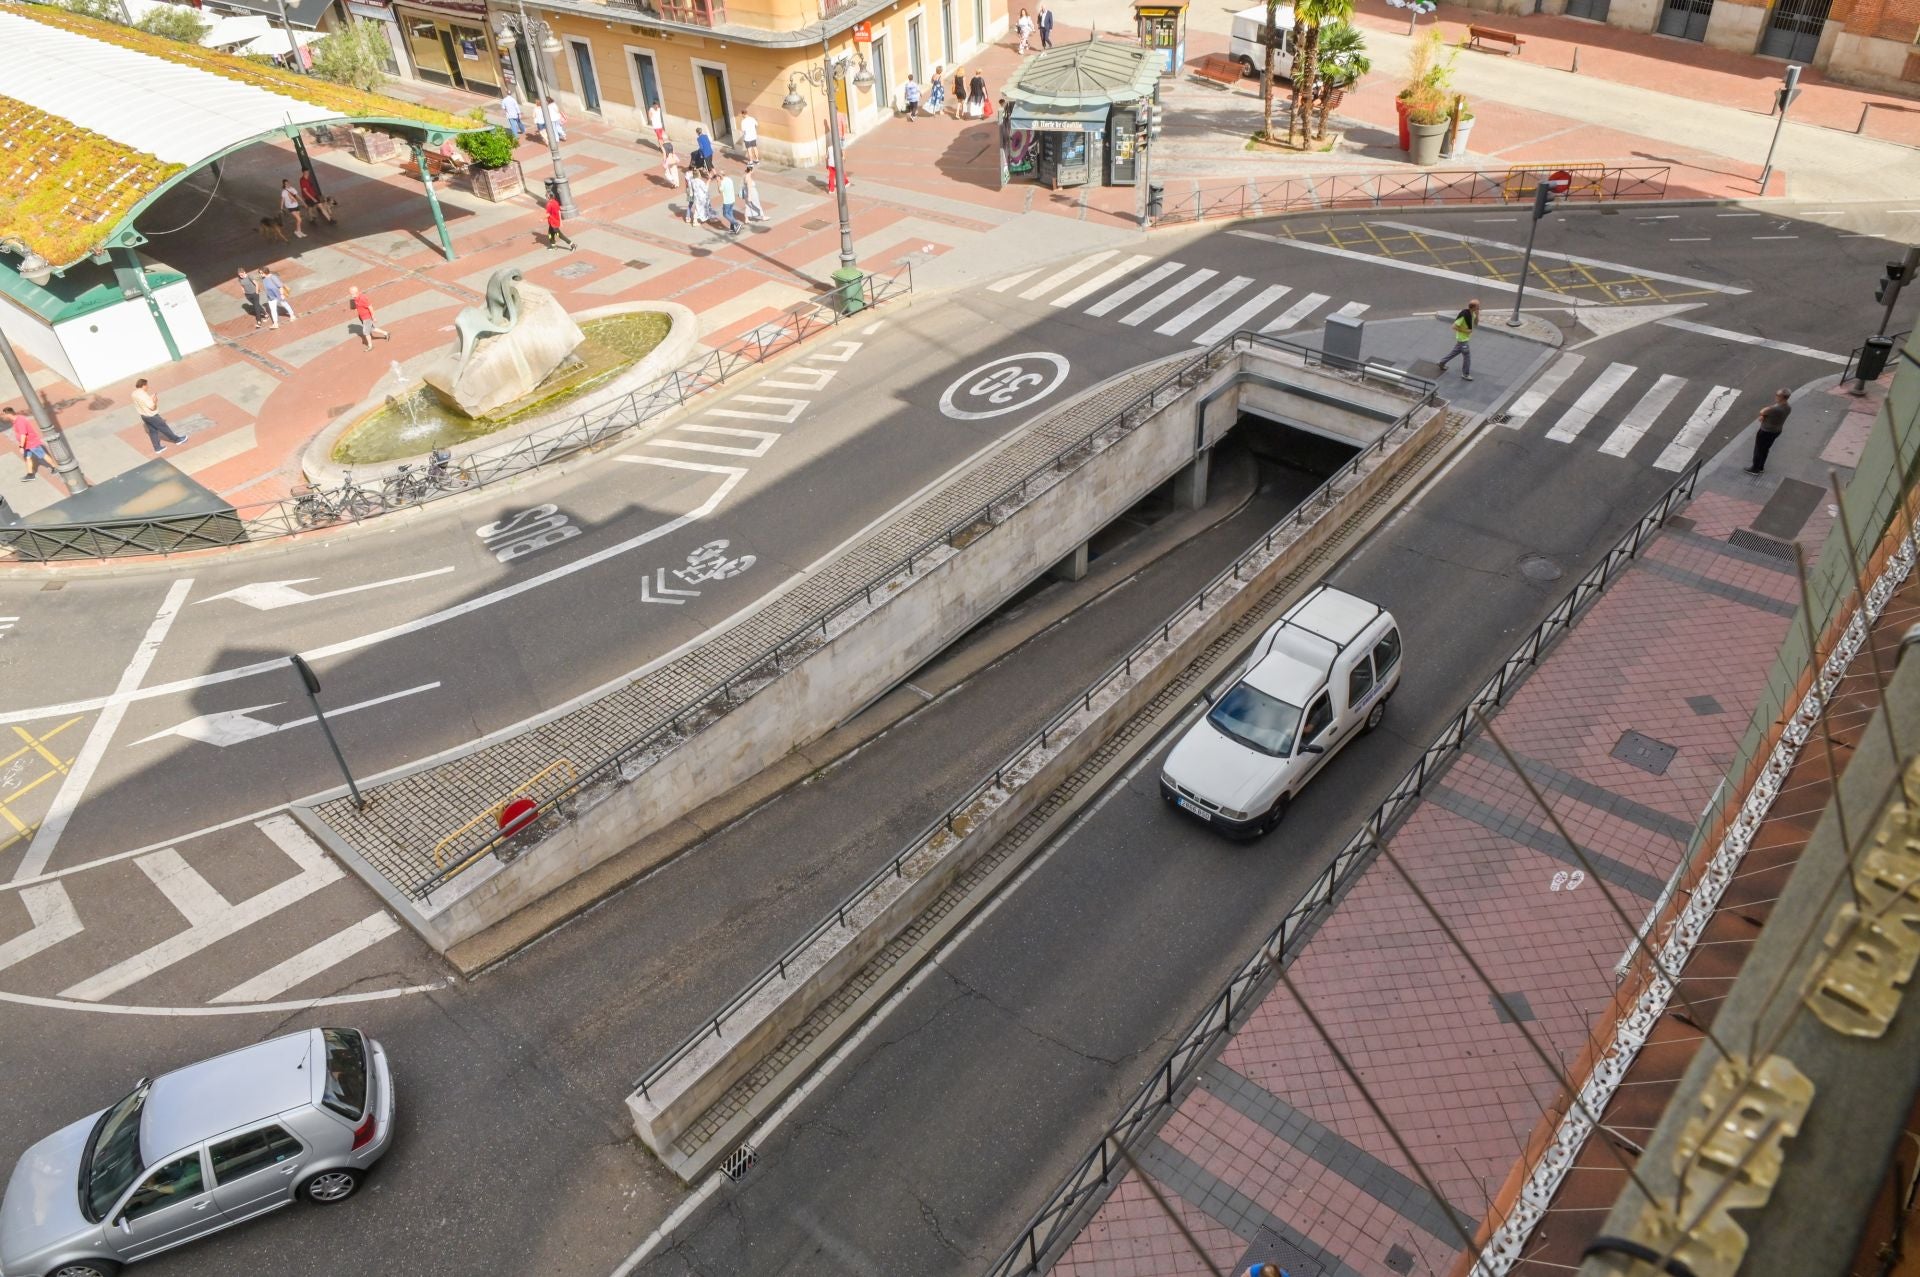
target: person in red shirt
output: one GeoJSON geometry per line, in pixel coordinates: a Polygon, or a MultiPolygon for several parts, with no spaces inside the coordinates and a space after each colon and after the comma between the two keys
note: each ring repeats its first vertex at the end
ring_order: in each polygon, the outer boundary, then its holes
{"type": "Polygon", "coordinates": [[[578,245],[561,229],[562,216],[561,205],[556,195],[550,192],[546,207],[546,219],[549,249],[555,247],[558,241],[564,240],[569,251],[573,251],[578,245]]]}
{"type": "Polygon", "coordinates": [[[316,179],[310,169],[303,169],[298,184],[299,194],[309,212],[323,218],[331,224],[336,222],[331,206],[331,202],[323,198],[316,179]]]}
{"type": "Polygon", "coordinates": [[[0,414],[10,419],[10,425],[16,444],[20,450],[27,468],[22,482],[31,482],[37,477],[40,466],[45,465],[51,471],[52,465],[48,458],[43,437],[34,421],[26,414],[10,407],[0,411],[0,414]]]}
{"type": "Polygon", "coordinates": [[[357,320],[359,333],[366,349],[371,351],[374,337],[390,341],[391,335],[387,331],[376,326],[372,308],[368,299],[356,286],[350,286],[350,305],[357,320]]]}

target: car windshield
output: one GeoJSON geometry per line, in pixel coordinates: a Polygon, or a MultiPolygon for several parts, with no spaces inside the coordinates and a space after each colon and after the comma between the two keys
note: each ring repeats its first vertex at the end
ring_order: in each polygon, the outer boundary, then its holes
{"type": "Polygon", "coordinates": [[[366,1058],[364,1043],[360,1032],[350,1029],[323,1029],[326,1053],[326,1084],[324,1102],[327,1107],[352,1120],[358,1120],[365,1112],[367,1093],[366,1058]]]}
{"type": "Polygon", "coordinates": [[[80,1173],[81,1198],[89,1219],[101,1220],[144,1168],[138,1138],[141,1117],[149,1088],[144,1084],[105,1112],[91,1133],[80,1173]]]}
{"type": "Polygon", "coordinates": [[[1283,757],[1290,755],[1301,715],[1301,709],[1272,697],[1242,682],[1221,697],[1208,716],[1209,723],[1228,736],[1251,748],[1270,756],[1283,757]]]}

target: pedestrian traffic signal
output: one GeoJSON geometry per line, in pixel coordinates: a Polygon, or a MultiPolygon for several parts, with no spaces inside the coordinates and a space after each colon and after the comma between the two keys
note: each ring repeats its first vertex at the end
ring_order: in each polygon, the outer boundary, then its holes
{"type": "Polygon", "coordinates": [[[1878,281],[1875,296],[1876,303],[1887,304],[1898,295],[1906,280],[1907,270],[1904,262],[1888,262],[1885,266],[1883,277],[1878,281]]]}
{"type": "Polygon", "coordinates": [[[1532,216],[1537,221],[1556,209],[1557,203],[1549,182],[1541,182],[1536,187],[1533,203],[1532,216]]]}
{"type": "Polygon", "coordinates": [[[1141,118],[1148,141],[1156,140],[1161,136],[1162,120],[1162,109],[1157,103],[1147,102],[1141,107],[1141,118]]]}

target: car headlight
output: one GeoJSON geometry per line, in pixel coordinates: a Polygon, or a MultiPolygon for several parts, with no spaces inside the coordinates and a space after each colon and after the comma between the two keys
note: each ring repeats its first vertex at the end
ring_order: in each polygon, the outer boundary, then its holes
{"type": "Polygon", "coordinates": [[[1251,814],[1224,807],[1219,808],[1222,815],[1230,819],[1238,821],[1243,821],[1250,818],[1251,814]]]}

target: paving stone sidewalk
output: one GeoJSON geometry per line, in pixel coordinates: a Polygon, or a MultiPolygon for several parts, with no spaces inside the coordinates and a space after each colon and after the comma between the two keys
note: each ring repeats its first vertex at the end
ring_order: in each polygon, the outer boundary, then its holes
{"type": "MultiPolygon", "coordinates": [[[[1519,1031],[1520,1022],[1563,1061],[1580,1056],[1592,1017],[1614,994],[1612,971],[1632,938],[1491,742],[1478,738],[1431,787],[1388,847],[1494,982],[1511,1018],[1384,856],[1371,864],[1289,969],[1291,978],[1438,1191],[1431,1193],[1289,991],[1275,985],[1145,1149],[1140,1161],[1218,1266],[1236,1274],[1270,1259],[1295,1277],[1449,1271],[1558,1085],[1519,1031]]],[[[1796,538],[1816,554],[1832,521],[1823,502],[1789,529],[1764,516],[1780,482],[1824,481],[1826,466],[1858,460],[1856,402],[1817,390],[1798,406],[1808,428],[1763,483],[1741,473],[1748,441],[1739,438],[1709,466],[1697,493],[1496,715],[1494,726],[1636,924],[1678,866],[1689,833],[1729,764],[1799,597],[1792,559],[1748,547],[1796,538]],[[1765,522],[1771,540],[1751,541],[1754,522],[1765,522]]],[[[1207,1272],[1135,1173],[1121,1182],[1053,1271],[1066,1277],[1136,1277],[1207,1272]]]]}

